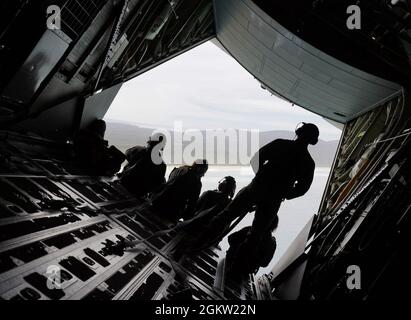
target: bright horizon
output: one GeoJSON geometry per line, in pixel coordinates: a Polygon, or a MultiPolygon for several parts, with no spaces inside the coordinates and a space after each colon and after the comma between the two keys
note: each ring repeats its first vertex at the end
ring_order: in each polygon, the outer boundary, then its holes
{"type": "MultiPolygon", "coordinates": [[[[108,122],[117,122],[152,129],[173,129],[176,121],[184,123],[183,130],[230,129],[257,129],[261,131],[293,131],[299,122],[313,122],[320,128],[320,139],[326,141],[339,140],[341,131],[319,116],[298,106],[294,106],[262,89],[260,83],[232,58],[212,43],[208,42],[165,63],[124,84],[105,118],[108,122]]],[[[259,269],[259,274],[269,272],[286,251],[302,229],[318,210],[327,180],[330,168],[317,167],[312,187],[306,196],[284,203],[279,211],[280,226],[275,233],[277,240],[277,249],[273,259],[268,267],[259,269]]],[[[220,168],[211,169],[202,180],[203,184],[203,191],[215,189],[221,177],[229,174],[236,177],[238,184],[237,191],[252,180],[253,172],[249,165],[232,167],[220,164],[220,168]]],[[[253,214],[249,214],[235,230],[252,224],[253,214]]],[[[228,248],[227,238],[220,243],[224,250],[228,248]]],[[[170,165],[168,171],[175,166],[170,165]]]]}
{"type": "Polygon", "coordinates": [[[321,134],[320,138],[325,141],[338,140],[342,132],[318,115],[283,100],[262,89],[260,83],[230,56],[211,42],[207,42],[125,83],[105,116],[105,120],[111,122],[119,122],[146,128],[158,128],[173,129],[175,121],[183,122],[183,130],[194,129],[200,130],[213,129],[257,129],[261,131],[293,131],[299,122],[314,122],[320,129],[321,134]]]}

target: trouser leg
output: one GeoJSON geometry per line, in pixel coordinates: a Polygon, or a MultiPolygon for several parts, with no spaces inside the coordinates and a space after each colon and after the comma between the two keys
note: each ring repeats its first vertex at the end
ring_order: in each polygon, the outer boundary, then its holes
{"type": "Polygon", "coordinates": [[[258,240],[262,238],[260,237],[268,232],[272,232],[272,227],[274,220],[276,217],[282,201],[280,200],[271,200],[270,202],[262,203],[258,203],[251,229],[247,238],[248,242],[254,242],[255,245],[258,245],[258,240]]]}
{"type": "Polygon", "coordinates": [[[255,215],[252,226],[249,232],[245,241],[239,246],[235,259],[236,269],[237,269],[246,273],[253,272],[254,261],[251,261],[253,254],[256,250],[261,244],[261,240],[265,234],[272,231],[272,227],[274,219],[275,219],[281,204],[281,200],[276,201],[259,203],[256,210],[255,215]]]}

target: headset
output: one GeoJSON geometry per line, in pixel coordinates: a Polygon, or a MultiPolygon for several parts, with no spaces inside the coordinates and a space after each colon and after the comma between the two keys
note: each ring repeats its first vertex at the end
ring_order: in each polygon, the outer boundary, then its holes
{"type": "Polygon", "coordinates": [[[303,129],[303,127],[308,123],[304,122],[299,122],[301,123],[298,123],[295,129],[295,134],[298,136],[302,133],[303,129]]]}
{"type": "Polygon", "coordinates": [[[300,122],[296,127],[295,132],[296,136],[300,137],[305,135],[309,137],[310,139],[311,140],[318,139],[319,134],[319,130],[317,126],[313,124],[304,122],[300,122]],[[317,130],[315,138],[314,136],[314,132],[311,130],[315,128],[317,130]]]}
{"type": "Polygon", "coordinates": [[[218,182],[219,184],[224,181],[227,180],[234,184],[236,184],[236,182],[235,178],[234,178],[230,176],[227,176],[225,177],[219,181],[218,182]]]}

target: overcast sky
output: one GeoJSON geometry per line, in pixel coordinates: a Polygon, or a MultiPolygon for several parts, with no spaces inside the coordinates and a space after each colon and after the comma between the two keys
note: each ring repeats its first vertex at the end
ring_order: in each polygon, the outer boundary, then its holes
{"type": "Polygon", "coordinates": [[[339,139],[341,131],[320,117],[297,106],[292,105],[272,95],[267,91],[262,89],[258,81],[242,67],[231,57],[212,43],[208,42],[124,84],[106,116],[105,120],[113,120],[133,123],[152,128],[173,128],[175,121],[182,121],[184,129],[258,129],[262,131],[275,130],[294,130],[298,122],[313,122],[319,126],[322,140],[330,140],[339,139]]]}

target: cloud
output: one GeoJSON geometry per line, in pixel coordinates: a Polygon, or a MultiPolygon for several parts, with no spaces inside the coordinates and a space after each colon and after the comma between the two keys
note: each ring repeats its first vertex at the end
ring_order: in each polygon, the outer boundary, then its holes
{"type": "Polygon", "coordinates": [[[300,122],[314,122],[319,126],[324,140],[338,139],[340,131],[320,117],[298,106],[294,106],[262,89],[260,84],[232,58],[210,42],[198,47],[124,84],[105,118],[148,125],[172,128],[174,121],[182,121],[185,128],[205,129],[210,128],[254,128],[262,130],[291,130],[300,122]]]}

